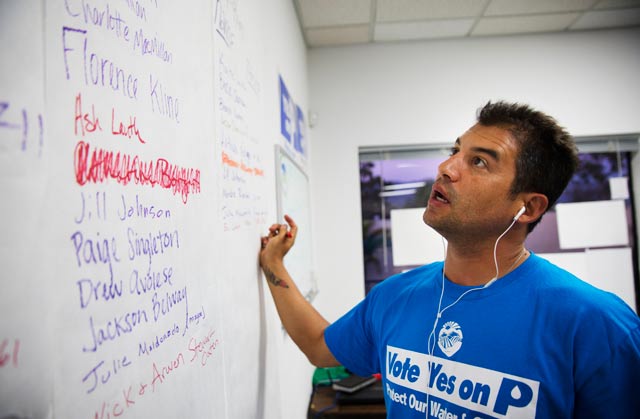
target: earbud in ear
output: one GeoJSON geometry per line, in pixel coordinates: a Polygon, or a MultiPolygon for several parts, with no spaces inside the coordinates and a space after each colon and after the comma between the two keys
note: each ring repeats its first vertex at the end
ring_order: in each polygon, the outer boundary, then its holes
{"type": "Polygon", "coordinates": [[[526,210],[525,206],[523,206],[514,217],[513,220],[516,221],[526,210]]]}

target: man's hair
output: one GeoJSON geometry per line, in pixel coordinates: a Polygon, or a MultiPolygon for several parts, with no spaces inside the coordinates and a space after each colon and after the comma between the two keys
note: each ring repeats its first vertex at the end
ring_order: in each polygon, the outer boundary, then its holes
{"type": "MultiPolygon", "coordinates": [[[[510,192],[512,196],[521,192],[535,192],[544,194],[549,200],[547,211],[553,206],[564,190],[578,167],[579,163],[577,149],[572,138],[564,128],[558,125],[555,119],[526,105],[499,101],[495,103],[489,102],[478,111],[477,118],[479,124],[486,126],[494,126],[508,130],[517,142],[519,151],[516,160],[516,173],[510,192]]],[[[528,225],[528,232],[532,231],[542,217],[528,225]]]]}

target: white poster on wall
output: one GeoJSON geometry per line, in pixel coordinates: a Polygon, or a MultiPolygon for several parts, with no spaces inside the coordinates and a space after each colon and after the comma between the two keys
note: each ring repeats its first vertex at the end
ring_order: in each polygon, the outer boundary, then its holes
{"type": "Polygon", "coordinates": [[[421,265],[445,259],[444,258],[444,245],[442,236],[423,222],[422,216],[424,212],[424,208],[411,208],[409,209],[399,209],[391,210],[390,214],[391,218],[391,225],[392,253],[394,266],[421,265]]]}
{"type": "Polygon", "coordinates": [[[556,208],[560,249],[566,249],[587,248],[628,245],[628,230],[625,206],[625,202],[621,200],[598,201],[556,204],[556,208]]]}
{"type": "Polygon", "coordinates": [[[633,269],[632,251],[630,247],[623,248],[589,249],[585,251],[543,254],[539,255],[573,274],[583,280],[598,288],[615,294],[628,304],[631,308],[636,309],[633,269]]]}

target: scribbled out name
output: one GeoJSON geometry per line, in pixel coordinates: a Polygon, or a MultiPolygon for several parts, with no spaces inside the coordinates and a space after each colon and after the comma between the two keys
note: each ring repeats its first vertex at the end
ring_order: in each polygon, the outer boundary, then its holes
{"type": "Polygon", "coordinates": [[[163,158],[146,161],[134,155],[98,148],[92,148],[88,142],[81,141],[76,144],[74,152],[74,165],[76,180],[79,185],[84,185],[88,183],[102,183],[111,179],[123,185],[133,182],[139,185],[164,188],[172,191],[174,195],[180,194],[182,201],[186,204],[190,194],[200,194],[200,170],[195,168],[186,168],[171,163],[163,158]]]}

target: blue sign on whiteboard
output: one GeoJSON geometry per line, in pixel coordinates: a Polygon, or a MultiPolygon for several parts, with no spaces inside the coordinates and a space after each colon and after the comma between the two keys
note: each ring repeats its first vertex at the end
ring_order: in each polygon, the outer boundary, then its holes
{"type": "Polygon", "coordinates": [[[294,103],[284,82],[281,76],[279,76],[280,100],[280,125],[281,133],[288,143],[292,145],[295,151],[304,156],[306,147],[306,134],[304,113],[300,107],[294,103]]]}
{"type": "Polygon", "coordinates": [[[294,149],[303,155],[305,154],[305,143],[304,145],[306,135],[304,119],[304,115],[300,107],[296,105],[296,128],[294,136],[294,149]]]}
{"type": "Polygon", "coordinates": [[[279,76],[280,92],[280,104],[281,134],[284,136],[288,143],[292,143],[293,126],[292,122],[293,104],[288,91],[281,76],[279,76]]]}

